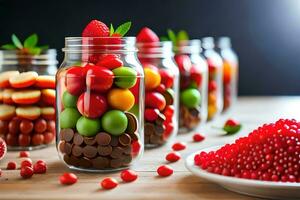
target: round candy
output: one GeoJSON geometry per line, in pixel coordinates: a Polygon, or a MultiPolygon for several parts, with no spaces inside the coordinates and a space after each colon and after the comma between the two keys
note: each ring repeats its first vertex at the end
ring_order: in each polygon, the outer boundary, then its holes
{"type": "Polygon", "coordinates": [[[127,89],[121,89],[115,88],[117,89],[112,89],[108,94],[108,101],[111,106],[112,107],[119,110],[126,111],[130,110],[133,106],[135,101],[135,98],[131,91],[127,89]]]}
{"type": "Polygon", "coordinates": [[[89,66],[89,69],[87,70],[86,79],[86,84],[89,89],[99,92],[103,92],[108,90],[112,86],[113,82],[113,78],[114,74],[113,75],[112,71],[105,67],[95,66],[89,66]]]}
{"type": "Polygon", "coordinates": [[[73,66],[75,67],[71,67],[67,70],[65,78],[65,83],[67,91],[71,94],[74,95],[78,96],[79,95],[84,91],[86,86],[85,83],[85,69],[84,71],[83,67],[77,66],[73,66]]]}
{"type": "Polygon", "coordinates": [[[110,111],[105,113],[102,118],[102,126],[105,131],[113,135],[117,136],[123,134],[127,128],[128,120],[126,116],[122,111],[116,110],[112,110],[110,111]]]}
{"type": "Polygon", "coordinates": [[[171,71],[163,69],[160,69],[159,71],[161,78],[161,83],[167,88],[171,88],[173,85],[174,80],[174,76],[171,71]]]}
{"type": "Polygon", "coordinates": [[[63,128],[75,128],[76,126],[77,121],[81,115],[80,114],[77,110],[78,109],[70,108],[65,108],[60,114],[60,127],[63,128]]]}
{"type": "Polygon", "coordinates": [[[76,107],[78,97],[71,94],[66,91],[63,94],[62,101],[65,108],[76,107]]]}
{"type": "Polygon", "coordinates": [[[77,130],[79,133],[81,135],[89,137],[94,136],[101,130],[101,123],[99,119],[90,119],[83,116],[82,117],[81,116],[77,122],[76,126],[77,130]]]}
{"type": "Polygon", "coordinates": [[[150,68],[146,68],[144,69],[145,79],[145,86],[146,90],[150,90],[154,89],[159,86],[159,85],[161,82],[161,78],[160,74],[156,71],[150,68]]]}
{"type": "Polygon", "coordinates": [[[165,108],[166,104],[166,101],[163,95],[157,92],[147,92],[145,98],[145,106],[148,107],[153,108],[157,108],[161,111],[165,108]]]}
{"type": "Polygon", "coordinates": [[[200,93],[197,89],[187,89],[183,91],[182,91],[180,95],[180,99],[183,104],[187,107],[189,108],[193,108],[197,107],[200,103],[201,98],[200,93]]]}
{"type": "Polygon", "coordinates": [[[133,69],[129,67],[119,67],[113,70],[113,71],[115,78],[115,83],[118,87],[123,88],[130,88],[134,86],[137,80],[137,72],[133,69]]]}
{"type": "Polygon", "coordinates": [[[85,116],[91,118],[95,118],[99,117],[106,111],[107,107],[107,102],[105,97],[99,94],[86,92],[82,94],[81,94],[77,102],[77,107],[80,113],[85,116]]]}

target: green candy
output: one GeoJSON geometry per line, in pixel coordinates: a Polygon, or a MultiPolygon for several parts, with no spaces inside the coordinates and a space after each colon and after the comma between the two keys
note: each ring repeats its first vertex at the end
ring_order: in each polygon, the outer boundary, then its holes
{"type": "Polygon", "coordinates": [[[113,70],[112,70],[114,74],[115,78],[115,85],[116,85],[121,88],[125,88],[124,89],[133,87],[136,83],[137,79],[137,72],[133,69],[129,67],[119,67],[113,70]]]}
{"type": "Polygon", "coordinates": [[[73,95],[72,95],[66,91],[63,94],[62,101],[65,108],[70,108],[74,107],[75,108],[77,103],[78,97],[73,95]]]}
{"type": "Polygon", "coordinates": [[[99,119],[92,119],[82,116],[81,116],[77,122],[76,126],[77,130],[80,135],[90,137],[95,136],[99,131],[100,133],[101,127],[101,123],[99,119]]]}
{"type": "Polygon", "coordinates": [[[73,108],[65,108],[60,114],[60,128],[64,129],[67,128],[75,128],[76,126],[77,121],[80,117],[81,116],[77,109],[73,108]]]}
{"type": "Polygon", "coordinates": [[[116,110],[113,110],[106,112],[103,116],[101,121],[103,129],[107,132],[113,135],[117,136],[123,134],[127,128],[128,120],[126,116],[122,111],[116,110]]]}
{"type": "Polygon", "coordinates": [[[134,106],[127,112],[133,113],[138,119],[139,115],[139,105],[138,104],[134,104],[134,106]]]}
{"type": "Polygon", "coordinates": [[[190,88],[192,89],[187,89],[181,92],[180,97],[181,103],[183,103],[186,107],[190,108],[194,108],[198,106],[199,106],[201,98],[200,92],[196,89],[190,88]]]}

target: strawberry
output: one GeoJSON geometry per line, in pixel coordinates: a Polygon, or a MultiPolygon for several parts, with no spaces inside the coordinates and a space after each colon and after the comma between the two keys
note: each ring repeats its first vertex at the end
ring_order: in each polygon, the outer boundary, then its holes
{"type": "Polygon", "coordinates": [[[4,140],[0,137],[0,160],[3,159],[7,151],[7,146],[4,140]]]}
{"type": "Polygon", "coordinates": [[[92,20],[84,29],[82,33],[82,37],[108,37],[109,35],[109,29],[103,22],[96,20],[92,20]]]}
{"type": "Polygon", "coordinates": [[[159,38],[152,30],[147,27],[143,27],[145,28],[142,28],[140,32],[138,33],[137,38],[137,43],[146,43],[155,42],[159,42],[159,38]]]}

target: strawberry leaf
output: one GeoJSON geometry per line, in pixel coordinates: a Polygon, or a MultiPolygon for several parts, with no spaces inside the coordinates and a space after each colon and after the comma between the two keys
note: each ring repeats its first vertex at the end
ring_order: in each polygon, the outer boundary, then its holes
{"type": "Polygon", "coordinates": [[[114,32],[114,29],[113,24],[110,24],[110,29],[109,34],[111,37],[114,32]]]}
{"type": "Polygon", "coordinates": [[[120,25],[115,31],[115,33],[117,33],[121,35],[122,36],[124,36],[129,30],[131,26],[131,22],[127,22],[125,23],[120,25]]]}
{"type": "Polygon", "coordinates": [[[173,30],[169,29],[167,31],[169,39],[172,41],[173,45],[176,45],[177,43],[176,35],[173,30]]]}
{"type": "Polygon", "coordinates": [[[166,36],[161,36],[160,39],[160,41],[169,41],[169,38],[166,36]]]}
{"type": "Polygon", "coordinates": [[[223,129],[226,133],[226,135],[232,135],[236,133],[241,129],[241,125],[231,126],[227,125],[223,127],[223,129]]]}
{"type": "Polygon", "coordinates": [[[30,48],[29,51],[30,54],[35,55],[39,55],[41,52],[42,51],[41,48],[35,47],[34,48],[30,48]]]}
{"type": "Polygon", "coordinates": [[[27,38],[24,42],[24,47],[27,48],[34,48],[37,44],[38,42],[38,38],[37,34],[33,34],[27,38]]]}
{"type": "Polygon", "coordinates": [[[187,32],[183,30],[180,30],[177,34],[177,42],[180,41],[185,41],[189,40],[189,37],[187,32]]]}
{"type": "Polygon", "coordinates": [[[18,37],[14,34],[13,33],[12,38],[13,43],[17,48],[22,49],[23,47],[23,46],[21,42],[18,37]]]}
{"type": "Polygon", "coordinates": [[[14,50],[18,48],[14,45],[12,44],[5,44],[4,46],[3,44],[1,48],[7,50],[14,50]]]}

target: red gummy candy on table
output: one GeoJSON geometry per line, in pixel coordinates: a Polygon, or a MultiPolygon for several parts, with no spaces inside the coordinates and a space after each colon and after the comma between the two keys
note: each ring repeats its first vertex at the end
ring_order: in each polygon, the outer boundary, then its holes
{"type": "Polygon", "coordinates": [[[239,125],[239,121],[238,123],[237,121],[233,119],[229,119],[225,122],[225,126],[235,126],[239,125]]]}
{"type": "Polygon", "coordinates": [[[20,150],[19,155],[20,158],[25,157],[30,157],[30,153],[27,151],[21,151],[20,150]]]}
{"type": "Polygon", "coordinates": [[[96,20],[92,20],[84,29],[82,33],[82,37],[108,37],[109,35],[109,29],[103,22],[96,20]]]}
{"type": "Polygon", "coordinates": [[[167,161],[171,162],[175,162],[179,160],[180,160],[181,156],[178,152],[171,152],[167,154],[165,158],[167,161]]]}
{"type": "Polygon", "coordinates": [[[25,167],[21,167],[20,174],[21,177],[25,179],[31,178],[32,177],[34,173],[33,168],[28,166],[23,166],[25,167]]]}
{"type": "Polygon", "coordinates": [[[61,175],[59,179],[61,184],[66,185],[70,185],[76,183],[78,179],[76,175],[72,173],[63,173],[65,174],[61,175]]]}
{"type": "Polygon", "coordinates": [[[116,187],[117,187],[118,183],[116,179],[112,178],[104,178],[101,182],[101,184],[100,182],[102,188],[105,189],[112,189],[116,187]]]}
{"type": "Polygon", "coordinates": [[[176,142],[178,143],[174,143],[172,146],[172,149],[175,151],[180,151],[185,149],[186,148],[186,144],[182,142],[176,142]]]}
{"type": "Polygon", "coordinates": [[[7,163],[7,165],[6,169],[9,170],[15,170],[17,166],[16,162],[12,161],[11,161],[7,163]]]}
{"type": "Polygon", "coordinates": [[[193,136],[193,141],[196,142],[200,142],[204,140],[206,138],[204,136],[199,133],[195,133],[193,136]]]}
{"type": "Polygon", "coordinates": [[[131,182],[135,181],[138,177],[138,175],[135,171],[131,170],[123,170],[120,175],[122,180],[125,182],[131,182]]]}
{"type": "Polygon", "coordinates": [[[159,42],[159,38],[150,28],[146,27],[142,28],[140,32],[137,35],[137,43],[144,43],[159,42]]]}
{"type": "Polygon", "coordinates": [[[34,173],[37,174],[42,174],[46,173],[47,169],[47,166],[45,162],[36,162],[33,166],[34,173]]]}
{"type": "Polygon", "coordinates": [[[173,170],[170,166],[166,165],[161,165],[163,166],[158,167],[157,172],[159,176],[165,177],[169,176],[173,174],[173,170]]]}
{"type": "Polygon", "coordinates": [[[28,167],[32,167],[32,160],[30,158],[26,158],[22,160],[20,166],[21,164],[21,168],[27,166],[28,167]]]}

